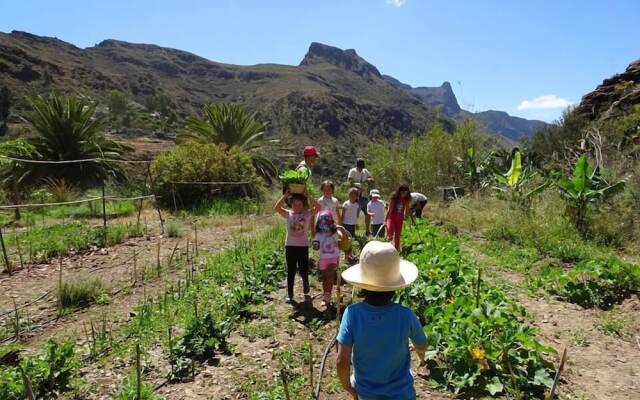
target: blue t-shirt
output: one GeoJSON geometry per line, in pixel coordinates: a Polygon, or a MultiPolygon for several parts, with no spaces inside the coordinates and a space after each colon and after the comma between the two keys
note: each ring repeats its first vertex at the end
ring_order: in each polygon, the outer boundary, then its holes
{"type": "Polygon", "coordinates": [[[394,303],[383,306],[373,306],[365,302],[360,302],[346,308],[338,334],[337,341],[341,344],[352,348],[352,362],[354,369],[354,378],[356,391],[360,397],[368,399],[384,399],[403,400],[414,399],[416,395],[410,368],[409,338],[417,345],[426,345],[426,337],[416,315],[410,309],[394,303]]]}

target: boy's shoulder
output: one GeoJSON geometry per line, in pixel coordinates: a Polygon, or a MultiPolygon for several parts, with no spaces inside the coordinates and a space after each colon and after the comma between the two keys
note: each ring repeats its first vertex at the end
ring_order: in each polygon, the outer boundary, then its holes
{"type": "Polygon", "coordinates": [[[413,310],[405,306],[395,303],[397,305],[399,312],[400,312],[408,318],[417,318],[417,316],[413,310]]]}

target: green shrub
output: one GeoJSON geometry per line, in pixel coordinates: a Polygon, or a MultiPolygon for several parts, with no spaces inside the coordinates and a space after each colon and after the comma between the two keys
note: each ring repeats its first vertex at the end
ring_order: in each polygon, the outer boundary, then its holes
{"type": "Polygon", "coordinates": [[[75,279],[63,282],[57,293],[58,305],[61,311],[80,307],[96,301],[99,297],[107,291],[104,283],[100,278],[94,277],[81,280],[75,279]]]}
{"type": "Polygon", "coordinates": [[[172,219],[167,222],[166,229],[168,237],[175,238],[181,237],[182,235],[182,227],[179,222],[173,219],[172,219]]]}
{"type": "Polygon", "coordinates": [[[640,266],[614,259],[604,261],[594,260],[579,263],[572,270],[564,271],[560,277],[556,277],[553,279],[563,284],[555,291],[561,296],[572,302],[585,307],[598,307],[602,309],[608,309],[634,294],[640,289],[640,266]]]}
{"type": "Polygon", "coordinates": [[[176,206],[180,208],[188,208],[219,197],[234,197],[249,196],[254,197],[260,195],[262,183],[256,173],[250,158],[240,150],[236,148],[225,150],[224,145],[198,144],[191,141],[161,153],[152,163],[151,170],[155,180],[155,194],[159,196],[159,201],[165,206],[174,207],[174,194],[176,206]],[[211,185],[189,184],[172,184],[172,182],[223,182],[231,184],[211,185]],[[248,182],[243,184],[232,184],[235,182],[248,182]]]}

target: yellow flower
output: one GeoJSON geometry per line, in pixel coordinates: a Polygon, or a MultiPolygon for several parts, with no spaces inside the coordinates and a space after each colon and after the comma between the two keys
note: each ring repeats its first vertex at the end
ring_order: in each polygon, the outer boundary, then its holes
{"type": "Polygon", "coordinates": [[[455,297],[450,297],[447,301],[448,304],[452,304],[455,303],[456,300],[455,297]]]}
{"type": "Polygon", "coordinates": [[[470,352],[472,359],[477,360],[475,361],[480,361],[485,359],[485,352],[483,348],[478,345],[474,344],[470,352]]]}
{"type": "Polygon", "coordinates": [[[486,354],[484,349],[478,345],[474,344],[470,352],[470,354],[473,360],[475,360],[481,367],[481,371],[485,371],[490,369],[489,365],[486,359],[486,354]]]}

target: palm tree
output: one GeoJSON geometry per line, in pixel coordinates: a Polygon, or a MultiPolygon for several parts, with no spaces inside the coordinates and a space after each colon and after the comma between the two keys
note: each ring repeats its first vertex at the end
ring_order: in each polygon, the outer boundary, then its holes
{"type": "Polygon", "coordinates": [[[202,119],[195,117],[187,117],[186,122],[188,130],[178,135],[178,143],[192,140],[202,143],[225,144],[228,148],[237,147],[251,155],[253,165],[259,175],[268,181],[277,175],[277,169],[268,157],[263,156],[260,151],[265,143],[264,136],[264,131],[267,124],[256,121],[256,114],[247,112],[240,105],[229,103],[212,103],[203,108],[204,115],[202,119]]]}
{"type": "Polygon", "coordinates": [[[61,179],[85,187],[102,182],[110,177],[122,181],[127,179],[120,164],[98,159],[119,159],[126,147],[106,138],[100,134],[105,119],[95,117],[96,105],[75,97],[62,97],[53,93],[48,96],[27,97],[32,111],[22,116],[23,120],[31,126],[33,135],[26,138],[21,146],[5,146],[3,153],[8,156],[28,160],[33,162],[15,162],[5,163],[0,169],[0,181],[6,188],[14,190],[19,189],[24,190],[42,184],[47,179],[61,179]],[[76,160],[91,160],[86,162],[67,164],[58,164],[36,163],[45,160],[59,161],[76,160]]]}

